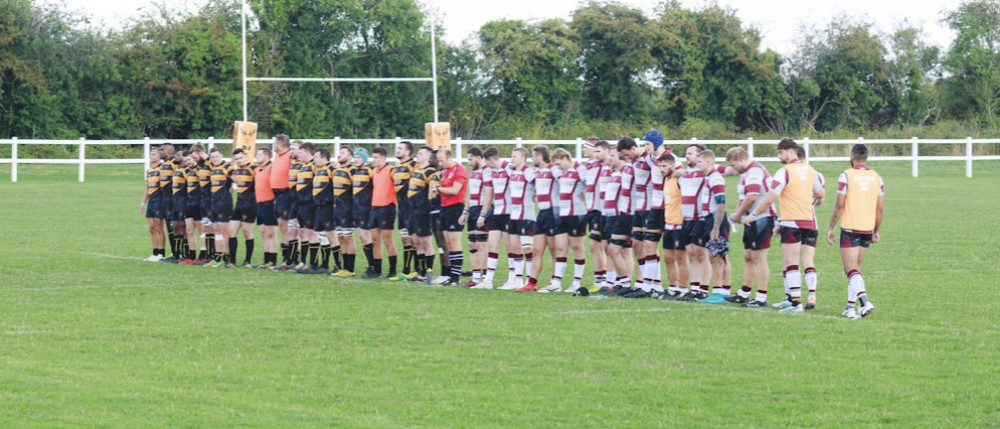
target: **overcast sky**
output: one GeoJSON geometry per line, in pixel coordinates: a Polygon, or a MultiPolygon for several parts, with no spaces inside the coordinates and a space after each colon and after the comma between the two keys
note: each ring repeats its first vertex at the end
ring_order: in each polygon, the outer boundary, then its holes
{"type": "MultiPolygon", "coordinates": [[[[735,9],[745,25],[752,25],[759,29],[763,37],[763,47],[772,49],[784,55],[792,54],[798,40],[797,31],[802,25],[822,27],[838,14],[874,23],[877,30],[888,33],[905,22],[923,28],[927,41],[946,49],[953,38],[952,32],[941,22],[945,12],[956,8],[962,1],[956,0],[922,1],[912,0],[844,0],[832,1],[774,0],[717,0],[718,4],[735,9]]],[[[569,14],[580,4],[581,0],[417,0],[443,15],[445,38],[449,43],[458,43],[467,38],[486,22],[503,18],[526,19],[569,18],[569,14]]],[[[95,22],[112,23],[133,18],[141,8],[153,4],[155,0],[64,0],[69,7],[91,17],[95,22]]],[[[626,0],[622,3],[642,8],[650,17],[661,0],[626,0]]],[[[171,0],[167,4],[194,8],[205,0],[171,0]]],[[[680,0],[685,7],[699,8],[707,4],[706,0],[680,0]]]]}

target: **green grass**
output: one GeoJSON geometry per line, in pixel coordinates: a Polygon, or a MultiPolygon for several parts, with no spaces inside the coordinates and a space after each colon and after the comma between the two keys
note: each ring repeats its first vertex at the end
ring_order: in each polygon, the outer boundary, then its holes
{"type": "MultiPolygon", "coordinates": [[[[820,284],[818,309],[801,315],[649,300],[590,299],[346,280],[238,269],[219,270],[140,262],[150,250],[144,219],[136,212],[143,185],[139,167],[88,166],[86,183],[76,183],[76,167],[20,166],[19,183],[9,183],[9,166],[0,166],[0,342],[0,427],[706,427],[850,426],[935,427],[1000,426],[1000,373],[998,227],[1000,163],[976,162],[974,179],[965,179],[963,163],[925,164],[920,178],[909,178],[909,163],[873,163],[888,182],[883,242],[873,246],[863,270],[876,313],[854,323],[838,318],[847,294],[836,248],[823,244],[817,255],[820,284]]],[[[772,290],[780,290],[779,252],[772,251],[772,290]]],[[[831,183],[843,165],[818,164],[831,183]]],[[[832,203],[819,207],[823,234],[832,203]]],[[[736,257],[733,278],[741,279],[742,261],[736,257]]]]}

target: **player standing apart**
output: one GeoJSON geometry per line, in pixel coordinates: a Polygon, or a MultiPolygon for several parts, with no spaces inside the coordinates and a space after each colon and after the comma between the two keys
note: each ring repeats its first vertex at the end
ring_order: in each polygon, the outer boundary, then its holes
{"type": "Polygon", "coordinates": [[[860,271],[863,260],[871,243],[877,243],[881,240],[879,233],[883,217],[884,197],[884,182],[878,174],[865,165],[869,152],[864,144],[856,144],[851,151],[852,168],[842,172],[838,179],[837,199],[828,229],[827,240],[830,244],[834,244],[834,230],[839,220],[841,229],[840,236],[841,255],[845,273],[848,278],[848,300],[843,316],[853,320],[867,316],[874,310],[874,306],[868,298],[863,277],[860,271]],[[855,302],[860,303],[860,309],[854,310],[855,302]]]}
{"type": "Polygon", "coordinates": [[[142,201],[140,205],[140,213],[144,212],[147,220],[148,227],[151,237],[153,251],[151,256],[145,259],[145,261],[152,262],[158,262],[165,257],[165,236],[160,204],[162,193],[160,186],[160,167],[161,161],[159,151],[155,149],[150,151],[150,169],[146,171],[146,184],[142,201]]]}

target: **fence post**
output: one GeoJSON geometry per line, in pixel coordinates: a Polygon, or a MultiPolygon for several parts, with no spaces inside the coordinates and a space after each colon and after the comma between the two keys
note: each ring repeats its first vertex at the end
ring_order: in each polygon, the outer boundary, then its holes
{"type": "Polygon", "coordinates": [[[456,144],[454,156],[460,164],[464,160],[463,155],[464,155],[462,137],[455,137],[456,144]]]}
{"type": "Polygon", "coordinates": [[[521,148],[522,146],[522,138],[520,137],[518,137],[514,140],[516,140],[516,148],[521,148]]]}
{"type": "Polygon", "coordinates": [[[143,148],[144,168],[143,173],[150,169],[150,148],[149,137],[144,137],[143,148]]]}
{"type": "Polygon", "coordinates": [[[582,152],[583,143],[582,142],[582,138],[577,137],[579,138],[576,138],[576,145],[575,156],[576,160],[582,160],[583,157],[582,152]]]}
{"type": "Polygon", "coordinates": [[[214,136],[210,136],[206,139],[208,139],[208,151],[210,152],[214,147],[214,136]]]}
{"type": "Polygon", "coordinates": [[[11,179],[12,183],[17,183],[17,176],[18,144],[18,137],[13,137],[11,157],[12,161],[11,168],[11,179]]]}
{"type": "Polygon", "coordinates": [[[972,143],[972,137],[970,136],[966,138],[966,176],[970,179],[972,176],[972,158],[973,154],[972,143]]]}
{"type": "Polygon", "coordinates": [[[751,137],[746,140],[748,140],[747,145],[747,152],[749,156],[750,159],[753,159],[754,155],[754,139],[755,138],[751,137]]]}
{"type": "Polygon", "coordinates": [[[911,150],[912,164],[911,173],[914,178],[918,177],[918,137],[911,137],[911,150]]]}
{"type": "Polygon", "coordinates": [[[81,137],[79,147],[79,164],[78,181],[83,184],[85,175],[85,138],[81,137]]]}
{"type": "Polygon", "coordinates": [[[340,149],[341,145],[341,137],[339,136],[335,136],[334,139],[334,149],[333,153],[335,154],[339,154],[340,149]]]}

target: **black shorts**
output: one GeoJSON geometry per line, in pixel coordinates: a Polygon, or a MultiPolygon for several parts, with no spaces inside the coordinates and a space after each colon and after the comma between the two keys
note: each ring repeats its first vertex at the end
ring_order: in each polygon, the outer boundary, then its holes
{"type": "Polygon", "coordinates": [[[409,225],[409,234],[420,237],[430,237],[433,233],[431,226],[431,213],[418,210],[411,212],[411,217],[408,223],[409,225]]]}
{"type": "Polygon", "coordinates": [[[341,201],[338,201],[332,206],[333,210],[334,226],[341,228],[355,228],[356,226],[351,205],[347,203],[341,205],[341,201]]]}
{"type": "Polygon", "coordinates": [[[603,224],[602,220],[602,216],[600,212],[596,210],[592,210],[587,213],[585,219],[587,225],[590,231],[593,232],[601,233],[603,224]]]}
{"type": "Polygon", "coordinates": [[[168,221],[172,220],[173,211],[172,196],[168,195],[164,198],[161,198],[159,205],[160,211],[164,219],[168,221]]]}
{"type": "Polygon", "coordinates": [[[873,234],[869,233],[859,233],[848,230],[841,229],[840,238],[840,248],[851,248],[858,247],[869,248],[872,242],[873,234]]]}
{"type": "Polygon", "coordinates": [[[545,209],[538,212],[536,223],[536,233],[540,235],[543,234],[549,237],[554,237],[557,233],[557,227],[556,220],[553,209],[545,209]]]}
{"type": "Polygon", "coordinates": [[[314,230],[315,226],[316,214],[317,206],[313,203],[306,204],[298,204],[298,210],[297,219],[298,219],[300,228],[305,229],[314,230]]]}
{"type": "MultiPolygon", "coordinates": [[[[702,220],[702,230],[704,242],[707,243],[710,239],[711,232],[714,225],[714,215],[709,215],[702,220]]],[[[731,228],[728,216],[724,216],[720,224],[719,231],[719,237],[728,242],[731,228]]]]}
{"type": "Polygon", "coordinates": [[[664,229],[665,219],[665,214],[663,209],[654,209],[646,212],[647,215],[645,219],[643,224],[644,228],[648,231],[660,231],[664,229]]]}
{"type": "MultiPolygon", "coordinates": [[[[464,211],[464,204],[455,204],[450,206],[444,207],[441,210],[440,221],[442,230],[450,232],[460,232],[463,230],[463,226],[459,224],[459,219],[462,215],[464,211]]],[[[473,218],[467,216],[466,222],[473,218]]]]}
{"type": "Polygon", "coordinates": [[[648,211],[643,211],[639,212],[635,212],[632,216],[632,229],[640,228],[644,228],[645,221],[648,215],[648,211]]]}
{"type": "Polygon", "coordinates": [[[412,234],[412,228],[410,224],[410,220],[412,219],[411,211],[407,207],[400,205],[397,211],[398,225],[397,225],[399,230],[406,230],[412,234]]]}
{"type": "Polygon", "coordinates": [[[754,251],[761,250],[765,250],[770,248],[770,244],[773,233],[774,221],[773,216],[760,219],[755,219],[754,222],[744,228],[743,243],[745,249],[754,251]]]}
{"type": "Polygon", "coordinates": [[[275,214],[275,207],[274,200],[262,202],[257,204],[257,224],[263,226],[277,226],[277,218],[275,214]]]}
{"type": "Polygon", "coordinates": [[[599,225],[602,241],[610,242],[613,231],[617,225],[618,217],[616,216],[607,216],[601,215],[599,225]]]}
{"type": "Polygon", "coordinates": [[[177,203],[175,202],[172,206],[170,220],[175,221],[183,222],[185,220],[186,206],[185,202],[177,203]]]}
{"type": "Polygon", "coordinates": [[[145,218],[151,218],[162,219],[163,215],[161,211],[161,205],[159,199],[150,198],[147,202],[146,209],[145,218]]]}
{"type": "Polygon", "coordinates": [[[253,223],[256,221],[257,209],[256,204],[251,205],[237,205],[233,211],[230,221],[236,221],[249,223],[253,223]]]}
{"type": "Polygon", "coordinates": [[[793,244],[800,243],[807,246],[816,247],[816,243],[818,238],[818,231],[816,230],[781,226],[779,231],[782,244],[793,244]]]}
{"type": "Polygon", "coordinates": [[[295,201],[295,194],[288,189],[273,189],[275,196],[274,202],[275,214],[278,219],[287,220],[293,219],[297,216],[297,212],[294,211],[295,201]]]}
{"type": "Polygon", "coordinates": [[[516,220],[514,221],[510,221],[510,227],[508,233],[523,236],[534,236],[536,229],[536,221],[532,220],[516,220]]]}
{"type": "Polygon", "coordinates": [[[201,211],[199,207],[195,206],[189,206],[185,211],[184,215],[186,219],[196,219],[201,220],[201,211]]]}
{"type": "Polygon", "coordinates": [[[613,227],[610,231],[611,231],[611,235],[618,235],[630,237],[632,232],[632,227],[633,215],[621,215],[619,216],[615,216],[616,220],[613,227]]]}
{"type": "Polygon", "coordinates": [[[489,217],[486,222],[486,227],[487,231],[492,231],[509,232],[509,226],[510,224],[509,215],[498,215],[494,214],[489,217]]]}
{"type": "Polygon", "coordinates": [[[684,251],[689,243],[689,236],[681,229],[679,230],[664,230],[662,239],[663,241],[663,249],[668,250],[679,250],[684,251]]]}
{"type": "Polygon", "coordinates": [[[564,217],[558,217],[556,221],[556,235],[567,234],[571,237],[583,237],[586,233],[586,216],[566,216],[564,217]]]}
{"type": "Polygon", "coordinates": [[[228,223],[232,217],[233,213],[233,204],[228,193],[224,193],[224,195],[219,198],[213,198],[211,214],[212,214],[211,221],[217,223],[228,223]]]}
{"type": "Polygon", "coordinates": [[[336,227],[334,216],[334,207],[331,203],[326,205],[315,206],[315,213],[313,225],[313,229],[317,232],[322,232],[335,231],[336,227]]]}
{"type": "Polygon", "coordinates": [[[368,221],[368,226],[372,229],[379,229],[392,230],[394,227],[394,223],[396,216],[396,208],[394,204],[382,207],[372,207],[368,221]]]}
{"type": "Polygon", "coordinates": [[[467,229],[468,233],[486,233],[489,231],[488,226],[488,222],[484,222],[484,226],[482,228],[478,227],[477,222],[479,218],[482,213],[483,206],[472,206],[469,210],[469,214],[466,219],[467,229]]]}
{"type": "Polygon", "coordinates": [[[212,211],[211,209],[212,205],[210,197],[205,197],[201,199],[200,208],[200,214],[202,217],[202,219],[206,219],[211,220],[212,216],[212,211]]]}
{"type": "Polygon", "coordinates": [[[429,214],[430,223],[432,232],[439,241],[443,238],[442,229],[441,209],[437,208],[432,208],[429,214]]]}
{"type": "Polygon", "coordinates": [[[704,221],[702,220],[693,220],[695,221],[684,220],[681,231],[687,238],[687,244],[693,244],[700,247],[705,247],[706,242],[705,239],[706,234],[702,233],[704,221]]]}

